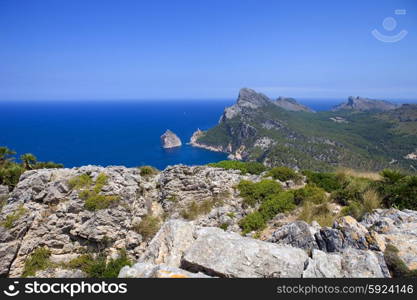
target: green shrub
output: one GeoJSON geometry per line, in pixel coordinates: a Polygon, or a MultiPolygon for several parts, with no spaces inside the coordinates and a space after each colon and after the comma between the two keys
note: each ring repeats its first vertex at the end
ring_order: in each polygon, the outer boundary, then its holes
{"type": "Polygon", "coordinates": [[[33,154],[27,153],[20,156],[22,163],[20,164],[15,162],[15,157],[16,151],[11,150],[7,147],[2,146],[0,149],[0,185],[7,185],[11,190],[15,187],[19,181],[21,175],[25,170],[45,168],[52,168],[63,167],[63,164],[56,164],[52,162],[37,162],[36,158],[33,154]]]}
{"type": "Polygon", "coordinates": [[[90,187],[93,183],[93,181],[90,175],[86,174],[81,174],[81,175],[71,178],[68,182],[69,187],[72,189],[79,189],[86,188],[90,187]]]}
{"type": "Polygon", "coordinates": [[[106,262],[106,257],[103,255],[99,255],[95,258],[92,254],[87,254],[81,255],[74,259],[69,262],[66,267],[73,269],[77,269],[81,270],[86,273],[88,278],[117,278],[121,268],[125,266],[130,266],[133,264],[128,257],[126,251],[123,249],[119,251],[119,255],[117,259],[112,259],[108,262],[106,262]]]}
{"type": "Polygon", "coordinates": [[[151,166],[143,166],[141,167],[140,168],[140,175],[144,177],[150,176],[154,175],[158,173],[158,170],[151,166]]]}
{"type": "Polygon", "coordinates": [[[2,185],[6,185],[11,189],[12,189],[16,186],[19,181],[21,175],[26,170],[21,165],[14,163],[8,163],[0,167],[0,184],[2,185]]]}
{"type": "Polygon", "coordinates": [[[126,252],[123,248],[119,253],[119,257],[115,259],[111,259],[107,264],[102,276],[104,278],[117,278],[120,271],[124,266],[130,266],[133,264],[127,256],[126,252]]]}
{"type": "Polygon", "coordinates": [[[227,216],[233,219],[233,218],[237,217],[236,216],[234,212],[231,212],[227,213],[227,216]]]}
{"type": "Polygon", "coordinates": [[[397,171],[385,170],[381,173],[382,179],[375,183],[375,187],[382,198],[383,204],[387,207],[396,207],[399,209],[408,209],[417,210],[417,175],[411,175],[407,176],[397,171]]]}
{"type": "Polygon", "coordinates": [[[102,173],[100,173],[97,177],[95,181],[94,192],[98,193],[101,192],[102,188],[106,185],[108,180],[108,176],[106,174],[102,173]]]}
{"type": "Polygon", "coordinates": [[[275,217],[279,213],[281,213],[293,210],[295,207],[294,200],[294,196],[292,192],[280,192],[282,193],[272,195],[261,204],[259,208],[259,211],[263,217],[264,220],[267,221],[275,217]]]}
{"type": "Polygon", "coordinates": [[[81,192],[80,198],[84,200],[84,206],[87,210],[92,211],[94,211],[109,208],[112,204],[117,203],[120,199],[118,196],[114,195],[100,195],[93,191],[85,191],[81,192]]]}
{"type": "Polygon", "coordinates": [[[358,220],[360,220],[363,216],[365,212],[364,207],[362,203],[357,201],[350,201],[347,206],[343,207],[342,211],[341,209],[341,214],[345,216],[349,215],[358,220]]]}
{"type": "Polygon", "coordinates": [[[253,206],[257,203],[263,202],[267,198],[271,195],[281,193],[282,189],[281,185],[277,182],[273,180],[263,180],[259,182],[255,183],[247,180],[242,180],[237,186],[240,192],[240,196],[244,199],[244,204],[248,206],[253,206]]]}
{"type": "Polygon", "coordinates": [[[75,269],[81,270],[87,273],[89,269],[94,262],[95,260],[92,254],[83,254],[71,260],[66,264],[65,265],[66,268],[75,269]]]}
{"type": "Polygon", "coordinates": [[[363,201],[363,196],[366,191],[370,189],[372,185],[372,181],[368,179],[364,178],[359,178],[349,177],[342,188],[338,190],[332,192],[331,197],[332,200],[341,205],[348,205],[352,201],[356,201],[362,203],[363,201]]]}
{"type": "Polygon", "coordinates": [[[394,246],[392,244],[388,244],[384,252],[384,258],[388,268],[390,271],[392,277],[396,278],[413,277],[417,277],[417,270],[410,270],[404,262],[398,255],[399,250],[394,246]]]}
{"type": "Polygon", "coordinates": [[[343,190],[348,196],[344,197],[347,205],[342,209],[341,214],[344,215],[349,215],[353,217],[358,220],[361,220],[364,215],[371,212],[375,209],[380,207],[381,205],[380,197],[376,191],[372,189],[368,189],[362,192],[357,191],[357,193],[353,194],[348,194],[352,190],[345,189],[347,190],[343,190]]]}
{"type": "Polygon", "coordinates": [[[16,221],[22,217],[27,211],[26,207],[25,209],[23,205],[23,204],[19,206],[16,211],[11,214],[7,215],[4,221],[0,223],[0,225],[8,229],[11,229],[16,221]]]}
{"type": "Polygon", "coordinates": [[[316,172],[308,171],[303,171],[303,173],[307,178],[307,183],[312,183],[319,187],[323,189],[327,192],[331,192],[342,188],[342,185],[341,180],[339,176],[333,173],[316,172]]]}
{"type": "Polygon", "coordinates": [[[229,169],[240,170],[242,174],[254,174],[258,175],[265,171],[267,168],[262,164],[258,162],[246,162],[230,160],[226,160],[215,163],[213,163],[207,164],[212,167],[216,167],[225,169],[229,169]]]}
{"type": "Polygon", "coordinates": [[[304,188],[298,189],[293,191],[294,195],[294,200],[297,205],[306,201],[312,202],[312,203],[316,204],[320,204],[325,202],[328,200],[326,195],[325,190],[312,184],[307,184],[304,188]]]}
{"type": "Polygon", "coordinates": [[[26,260],[24,265],[24,269],[22,275],[22,277],[34,276],[35,275],[37,271],[47,269],[50,265],[50,260],[49,260],[51,253],[48,249],[44,248],[37,248],[26,260]]]}
{"type": "Polygon", "coordinates": [[[281,166],[282,167],[277,167],[273,168],[268,172],[266,176],[271,176],[273,179],[283,181],[293,180],[296,183],[300,183],[302,178],[303,177],[292,169],[287,167],[281,166]]]}
{"type": "Polygon", "coordinates": [[[259,211],[257,211],[247,215],[239,221],[239,225],[242,229],[242,234],[246,234],[252,231],[265,229],[266,223],[262,215],[259,211]]]}
{"type": "Polygon", "coordinates": [[[141,235],[146,240],[147,240],[153,237],[158,231],[160,227],[160,221],[158,217],[150,216],[152,215],[148,215],[144,217],[143,217],[140,223],[135,226],[134,230],[141,235]]]}
{"type": "Polygon", "coordinates": [[[331,199],[335,202],[341,205],[345,206],[349,204],[349,202],[353,201],[360,202],[362,197],[360,191],[357,191],[349,189],[341,189],[334,191],[331,195],[331,199]]]}
{"type": "Polygon", "coordinates": [[[406,177],[406,175],[397,170],[385,169],[380,174],[382,177],[382,182],[386,184],[387,185],[391,185],[396,184],[406,177]]]}
{"type": "Polygon", "coordinates": [[[229,225],[226,223],[222,223],[219,227],[225,231],[226,231],[229,225]]]}
{"type": "Polygon", "coordinates": [[[120,200],[119,196],[115,195],[104,195],[100,194],[103,188],[107,184],[108,178],[107,174],[100,173],[94,182],[89,174],[82,174],[73,178],[68,181],[68,185],[72,188],[78,190],[78,195],[80,199],[84,200],[84,207],[88,210],[93,211],[107,208],[116,203],[120,200]]]}

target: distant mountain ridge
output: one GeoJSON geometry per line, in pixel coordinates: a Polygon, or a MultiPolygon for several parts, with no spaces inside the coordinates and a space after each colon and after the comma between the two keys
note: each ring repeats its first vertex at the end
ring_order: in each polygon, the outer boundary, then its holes
{"type": "Polygon", "coordinates": [[[372,170],[378,170],[388,167],[395,167],[417,172],[417,162],[406,158],[408,154],[413,153],[417,147],[417,105],[403,105],[399,107],[387,101],[370,99],[359,97],[349,97],[348,101],[335,107],[332,111],[322,111],[314,113],[309,109],[297,103],[295,99],[281,97],[275,102],[263,94],[247,88],[240,90],[236,104],[225,109],[217,125],[207,131],[200,131],[193,136],[192,145],[212,150],[229,153],[230,159],[254,160],[262,162],[268,166],[283,165],[298,169],[328,170],[340,166],[372,170]]]}
{"type": "Polygon", "coordinates": [[[296,100],[296,99],[288,97],[283,97],[281,96],[275,100],[274,103],[275,104],[284,109],[290,111],[297,111],[314,112],[313,110],[306,106],[298,103],[296,100]]]}
{"type": "Polygon", "coordinates": [[[385,111],[395,109],[399,107],[397,105],[385,100],[378,100],[366,98],[358,96],[357,97],[349,96],[347,102],[337,105],[331,109],[334,111],[344,110],[365,111],[385,111]]]}

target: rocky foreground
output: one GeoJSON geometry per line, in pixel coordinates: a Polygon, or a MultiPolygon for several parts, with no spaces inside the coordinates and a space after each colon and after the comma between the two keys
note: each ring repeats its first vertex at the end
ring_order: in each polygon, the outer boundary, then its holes
{"type": "MultiPolygon", "coordinates": [[[[417,270],[417,212],[409,210],[379,209],[368,215],[360,222],[348,216],[338,218],[332,227],[322,227],[315,222],[311,224],[278,214],[261,237],[257,238],[252,234],[243,237],[237,222],[252,210],[244,207],[235,186],[243,179],[259,181],[262,176],[252,175],[241,175],[239,171],[201,166],[191,167],[176,165],[156,174],[142,172],[137,168],[88,166],[70,169],[48,169],[28,171],[23,174],[16,188],[9,194],[4,188],[0,189],[6,201],[0,215],[0,277],[19,277],[23,274],[27,260],[35,250],[44,247],[51,252],[49,267],[37,271],[33,277],[83,277],[88,276],[82,270],[69,267],[68,262],[86,253],[94,255],[103,254],[109,259],[117,257],[124,248],[129,258],[136,263],[122,268],[118,277],[169,277],[173,278],[192,277],[391,277],[384,253],[386,246],[393,243],[398,250],[398,256],[410,270],[417,270]],[[108,196],[109,206],[96,209],[87,209],[84,194],[71,183],[71,179],[86,174],[96,183],[104,173],[107,179],[98,192],[104,196],[108,196]],[[161,226],[155,236],[145,235],[138,226],[149,216],[159,218],[161,226]],[[206,207],[195,212],[191,208],[200,207],[204,203],[206,207]]],[[[284,188],[296,188],[292,182],[284,182],[284,188]]]]}

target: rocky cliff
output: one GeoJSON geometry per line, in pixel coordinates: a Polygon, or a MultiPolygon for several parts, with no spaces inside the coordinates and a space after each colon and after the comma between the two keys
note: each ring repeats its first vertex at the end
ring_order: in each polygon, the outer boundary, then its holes
{"type": "MultiPolygon", "coordinates": [[[[168,277],[172,278],[195,277],[389,277],[390,273],[385,259],[384,251],[388,244],[394,244],[398,249],[398,255],[411,271],[417,269],[417,212],[409,210],[377,210],[365,216],[360,223],[349,216],[338,218],[332,227],[322,227],[316,223],[308,224],[289,216],[277,215],[260,239],[251,234],[242,237],[239,221],[254,209],[245,206],[235,186],[243,179],[257,182],[262,179],[262,175],[242,175],[240,171],[201,166],[192,167],[177,165],[168,168],[159,173],[149,174],[137,168],[88,166],[70,169],[56,169],[27,171],[23,174],[17,187],[9,194],[0,215],[0,275],[11,277],[29,276],[42,277],[82,277],[89,276],[75,262],[87,254],[91,257],[105,256],[107,260],[118,257],[122,248],[135,264],[121,268],[120,277],[168,277]],[[28,263],[38,249],[48,249],[47,263],[31,274],[27,271],[28,263]],[[155,228],[153,233],[144,225],[150,217],[159,220],[160,229],[155,228]]],[[[287,189],[293,185],[282,182],[282,187],[287,189]]]]}

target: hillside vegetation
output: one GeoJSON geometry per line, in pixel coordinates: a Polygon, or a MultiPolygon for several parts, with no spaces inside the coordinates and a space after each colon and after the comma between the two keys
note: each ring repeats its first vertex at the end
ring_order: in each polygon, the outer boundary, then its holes
{"type": "Polygon", "coordinates": [[[413,172],[417,171],[417,160],[406,159],[406,155],[413,152],[417,149],[417,105],[404,105],[399,108],[386,111],[367,111],[341,110],[326,112],[319,112],[287,111],[271,102],[265,101],[265,96],[257,93],[251,90],[245,89],[245,94],[241,92],[237,104],[225,110],[220,123],[203,134],[198,138],[198,143],[220,148],[224,151],[235,155],[238,151],[243,160],[262,162],[269,166],[276,166],[285,165],[297,169],[310,169],[318,171],[329,171],[341,166],[357,169],[370,170],[380,170],[388,167],[413,172]]]}
{"type": "MultiPolygon", "coordinates": [[[[263,172],[265,179],[255,183],[244,179],[236,186],[246,206],[256,208],[253,212],[246,215],[239,223],[243,233],[262,230],[266,227],[267,222],[280,213],[290,212],[299,206],[300,212],[298,218],[309,223],[316,221],[322,226],[332,226],[334,220],[337,216],[332,213],[329,205],[334,204],[340,205],[342,209],[339,215],[351,216],[359,220],[366,214],[378,208],[392,208],[417,210],[417,175],[407,175],[398,171],[386,169],[377,174],[356,172],[351,170],[342,170],[335,172],[317,172],[306,170],[299,173],[285,167],[276,167],[263,172]],[[300,181],[303,176],[307,184],[300,188],[289,190],[284,190],[281,184],[273,179],[283,182],[290,180],[295,182],[300,181]]],[[[240,169],[246,163],[240,162],[237,166],[236,162],[229,161],[219,164],[229,169],[240,169]]]]}

